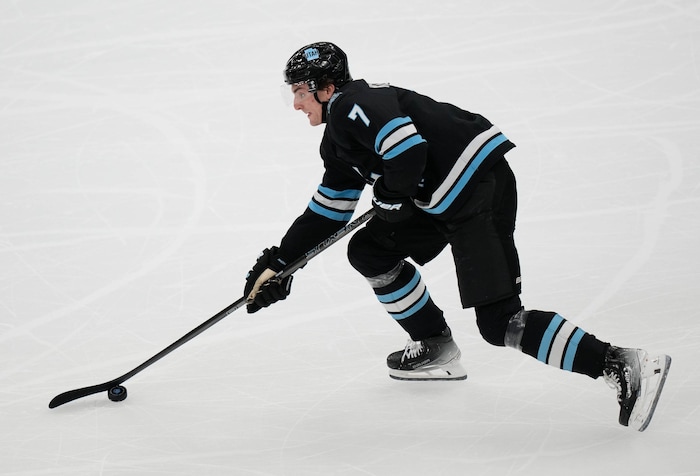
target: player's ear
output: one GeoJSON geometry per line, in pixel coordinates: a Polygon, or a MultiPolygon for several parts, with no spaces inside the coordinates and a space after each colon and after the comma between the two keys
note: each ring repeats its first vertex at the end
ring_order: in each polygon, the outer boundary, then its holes
{"type": "Polygon", "coordinates": [[[320,95],[319,96],[322,102],[326,102],[330,100],[336,89],[334,84],[333,83],[329,83],[323,88],[319,90],[320,95]]]}

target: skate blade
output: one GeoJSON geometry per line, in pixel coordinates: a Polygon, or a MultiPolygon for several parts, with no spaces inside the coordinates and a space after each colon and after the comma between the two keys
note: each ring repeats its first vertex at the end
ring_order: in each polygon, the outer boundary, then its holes
{"type": "Polygon", "coordinates": [[[426,381],[449,380],[463,380],[467,379],[467,372],[458,360],[449,363],[440,365],[422,367],[416,370],[406,371],[394,369],[389,369],[389,375],[392,379],[407,381],[426,381]]]}
{"type": "Polygon", "coordinates": [[[642,364],[641,372],[643,380],[640,396],[630,416],[629,422],[629,426],[641,432],[645,430],[651,421],[666,380],[672,360],[670,356],[661,354],[652,358],[646,358],[642,364]]]}

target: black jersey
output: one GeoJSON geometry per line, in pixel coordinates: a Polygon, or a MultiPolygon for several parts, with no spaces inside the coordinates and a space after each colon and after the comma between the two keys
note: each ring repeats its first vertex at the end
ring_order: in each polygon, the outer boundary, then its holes
{"type": "Polygon", "coordinates": [[[364,188],[381,176],[386,190],[410,198],[418,209],[439,219],[448,219],[466,200],[481,175],[514,146],[497,128],[481,115],[469,112],[447,103],[441,103],[413,91],[385,84],[371,85],[362,80],[356,80],[338,89],[326,106],[326,126],[320,148],[325,170],[321,183],[305,211],[289,228],[280,245],[280,252],[289,260],[295,259],[335,232],[350,220],[364,188]]]}

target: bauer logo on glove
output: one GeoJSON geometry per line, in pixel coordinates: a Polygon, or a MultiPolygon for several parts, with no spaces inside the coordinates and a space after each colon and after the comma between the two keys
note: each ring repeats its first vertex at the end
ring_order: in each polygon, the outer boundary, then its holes
{"type": "Polygon", "coordinates": [[[403,204],[401,203],[385,203],[381,201],[375,197],[373,197],[373,205],[374,205],[383,209],[387,211],[400,211],[403,204]]]}
{"type": "Polygon", "coordinates": [[[373,189],[374,195],[372,202],[373,207],[378,217],[383,220],[392,223],[400,222],[409,218],[413,215],[413,206],[411,198],[389,191],[384,184],[383,176],[375,181],[373,189]]]}

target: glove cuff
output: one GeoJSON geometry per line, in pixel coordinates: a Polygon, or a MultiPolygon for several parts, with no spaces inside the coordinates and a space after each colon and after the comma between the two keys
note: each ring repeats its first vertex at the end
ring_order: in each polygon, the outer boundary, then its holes
{"type": "Polygon", "coordinates": [[[276,272],[280,272],[287,266],[288,262],[281,253],[277,246],[274,246],[269,249],[269,253],[267,267],[271,269],[276,272]]]}
{"type": "Polygon", "coordinates": [[[372,201],[372,205],[376,212],[378,217],[385,221],[393,223],[399,222],[409,218],[413,215],[413,205],[410,198],[387,190],[384,185],[383,176],[375,181],[373,189],[374,195],[372,201]]]}

